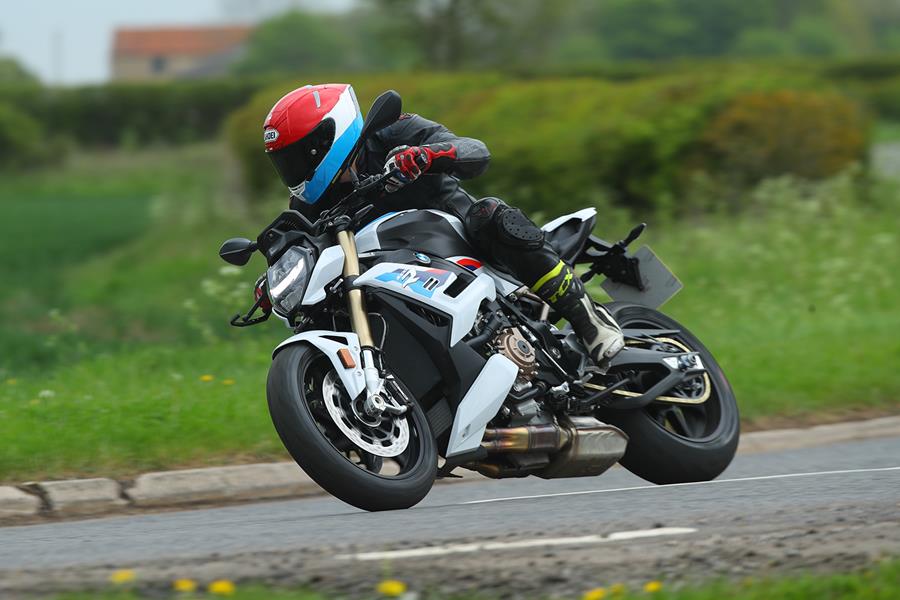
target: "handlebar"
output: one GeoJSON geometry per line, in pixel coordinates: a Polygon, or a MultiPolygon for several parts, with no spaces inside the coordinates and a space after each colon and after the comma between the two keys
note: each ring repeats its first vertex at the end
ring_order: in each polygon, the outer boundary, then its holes
{"type": "Polygon", "coordinates": [[[347,216],[359,209],[368,195],[382,190],[387,179],[397,174],[397,169],[369,176],[356,183],[353,191],[342,199],[332,208],[322,213],[317,221],[311,224],[314,231],[321,232],[338,217],[347,216]]]}

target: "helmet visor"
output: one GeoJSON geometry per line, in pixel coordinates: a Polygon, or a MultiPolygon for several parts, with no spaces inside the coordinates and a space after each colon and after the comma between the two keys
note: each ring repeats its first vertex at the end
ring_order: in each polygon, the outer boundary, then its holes
{"type": "Polygon", "coordinates": [[[335,129],[335,122],[331,119],[326,119],[305,137],[280,149],[267,152],[275,168],[285,185],[290,188],[295,188],[312,177],[328,151],[334,139],[335,129]]]}

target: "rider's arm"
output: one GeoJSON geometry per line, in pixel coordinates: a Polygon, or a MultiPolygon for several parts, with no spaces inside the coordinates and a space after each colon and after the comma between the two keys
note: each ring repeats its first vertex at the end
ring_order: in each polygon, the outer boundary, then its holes
{"type": "Polygon", "coordinates": [[[419,147],[427,146],[435,157],[431,162],[430,172],[439,172],[451,174],[461,179],[467,179],[479,176],[486,170],[490,160],[490,154],[484,143],[476,139],[457,136],[442,125],[414,114],[404,114],[397,122],[379,132],[377,136],[385,148],[390,149],[402,146],[419,147]]]}

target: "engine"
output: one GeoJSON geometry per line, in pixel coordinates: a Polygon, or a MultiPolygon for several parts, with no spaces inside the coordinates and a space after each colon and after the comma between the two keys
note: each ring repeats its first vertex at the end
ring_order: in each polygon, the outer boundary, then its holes
{"type": "Polygon", "coordinates": [[[628,438],[616,427],[601,422],[591,416],[558,415],[538,397],[526,391],[541,382],[532,383],[538,374],[539,367],[535,348],[517,327],[508,327],[497,332],[490,343],[491,349],[512,361],[519,369],[510,397],[499,416],[485,432],[481,445],[489,452],[487,458],[469,466],[488,477],[504,477],[534,475],[545,478],[597,475],[606,470],[623,456],[628,438]]]}
{"type": "Polygon", "coordinates": [[[519,371],[514,387],[520,389],[528,384],[537,373],[537,366],[535,349],[532,345],[522,334],[518,328],[512,327],[500,331],[494,339],[492,345],[495,351],[511,360],[518,367],[519,371]]]}

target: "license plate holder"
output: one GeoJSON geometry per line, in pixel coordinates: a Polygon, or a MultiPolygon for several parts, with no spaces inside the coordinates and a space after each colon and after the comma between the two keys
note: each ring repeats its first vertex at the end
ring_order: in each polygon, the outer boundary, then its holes
{"type": "Polygon", "coordinates": [[[605,292],[615,301],[635,303],[655,309],[661,306],[670,299],[682,289],[683,284],[646,244],[635,252],[634,256],[639,262],[639,272],[643,290],[624,283],[616,282],[607,278],[600,284],[605,292]]]}

